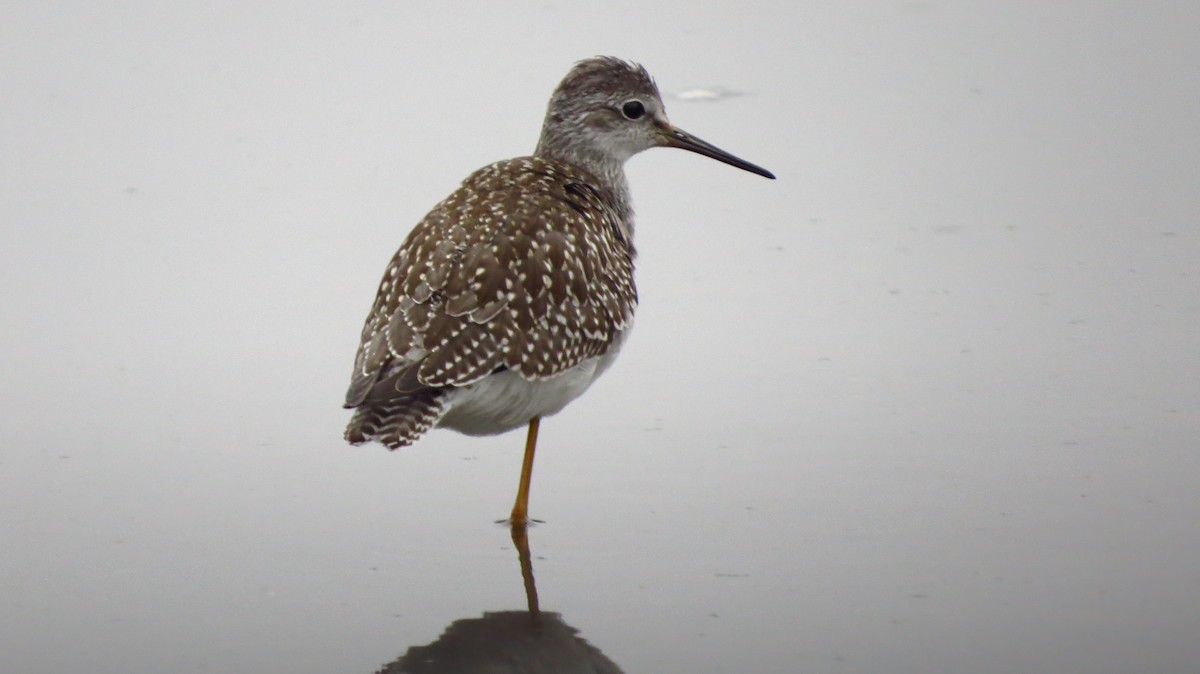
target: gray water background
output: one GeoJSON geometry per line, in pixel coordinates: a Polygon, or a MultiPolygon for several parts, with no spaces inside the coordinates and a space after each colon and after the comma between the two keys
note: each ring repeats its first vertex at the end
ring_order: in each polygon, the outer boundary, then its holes
{"type": "Polygon", "coordinates": [[[680,151],[651,150],[627,166],[639,218],[641,308],[633,335],[613,371],[563,414],[545,421],[533,486],[531,546],[541,603],[626,672],[1192,672],[1200,661],[1200,78],[1200,9],[1193,3],[693,3],[10,3],[0,9],[0,340],[0,672],[371,672],[463,620],[526,607],[509,533],[491,522],[509,510],[520,462],[521,435],[476,439],[439,431],[402,453],[343,445],[341,401],[361,323],[384,265],[410,226],[475,167],[532,150],[549,93],[573,61],[602,52],[639,60],[656,76],[676,124],[777,173],[774,183],[680,151]]]}

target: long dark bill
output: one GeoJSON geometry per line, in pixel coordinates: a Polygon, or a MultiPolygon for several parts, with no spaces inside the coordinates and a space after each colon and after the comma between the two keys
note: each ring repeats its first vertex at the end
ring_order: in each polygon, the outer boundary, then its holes
{"type": "Polygon", "coordinates": [[[697,153],[749,172],[771,179],[775,179],[774,175],[769,171],[761,167],[741,159],[723,150],[678,128],[672,126],[663,129],[663,136],[666,145],[697,153]]]}

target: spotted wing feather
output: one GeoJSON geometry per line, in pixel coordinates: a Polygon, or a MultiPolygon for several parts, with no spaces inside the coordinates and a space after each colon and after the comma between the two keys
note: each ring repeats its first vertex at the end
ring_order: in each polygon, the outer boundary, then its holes
{"type": "MultiPolygon", "coordinates": [[[[631,216],[616,209],[617,200],[594,186],[596,179],[574,167],[528,156],[498,163],[477,171],[415,227],[389,264],[365,327],[345,405],[380,410],[376,415],[403,414],[409,405],[419,407],[422,420],[437,408],[414,397],[419,392],[442,392],[473,384],[498,370],[513,369],[529,380],[551,377],[605,352],[631,323],[637,300],[633,279],[634,252],[621,221],[631,216]]],[[[384,421],[359,424],[365,439],[377,439],[384,421]]],[[[420,433],[436,424],[436,417],[420,433]]]]}

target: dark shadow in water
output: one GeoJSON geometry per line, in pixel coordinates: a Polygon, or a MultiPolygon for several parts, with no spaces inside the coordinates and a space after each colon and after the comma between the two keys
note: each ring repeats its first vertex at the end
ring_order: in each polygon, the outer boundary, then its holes
{"type": "Polygon", "coordinates": [[[558,613],[540,611],[526,530],[514,528],[511,535],[518,552],[528,610],[485,612],[482,617],[461,619],[452,623],[435,642],[424,646],[413,646],[397,660],[378,670],[378,674],[622,674],[622,670],[599,650],[578,636],[578,631],[564,622],[558,613]]]}

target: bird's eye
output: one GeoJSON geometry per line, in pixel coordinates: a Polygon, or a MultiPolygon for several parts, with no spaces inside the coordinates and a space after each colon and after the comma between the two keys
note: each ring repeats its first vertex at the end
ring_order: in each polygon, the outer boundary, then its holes
{"type": "Polygon", "coordinates": [[[627,119],[634,120],[641,118],[646,112],[643,103],[637,100],[632,100],[623,104],[621,109],[623,114],[627,119]]]}

